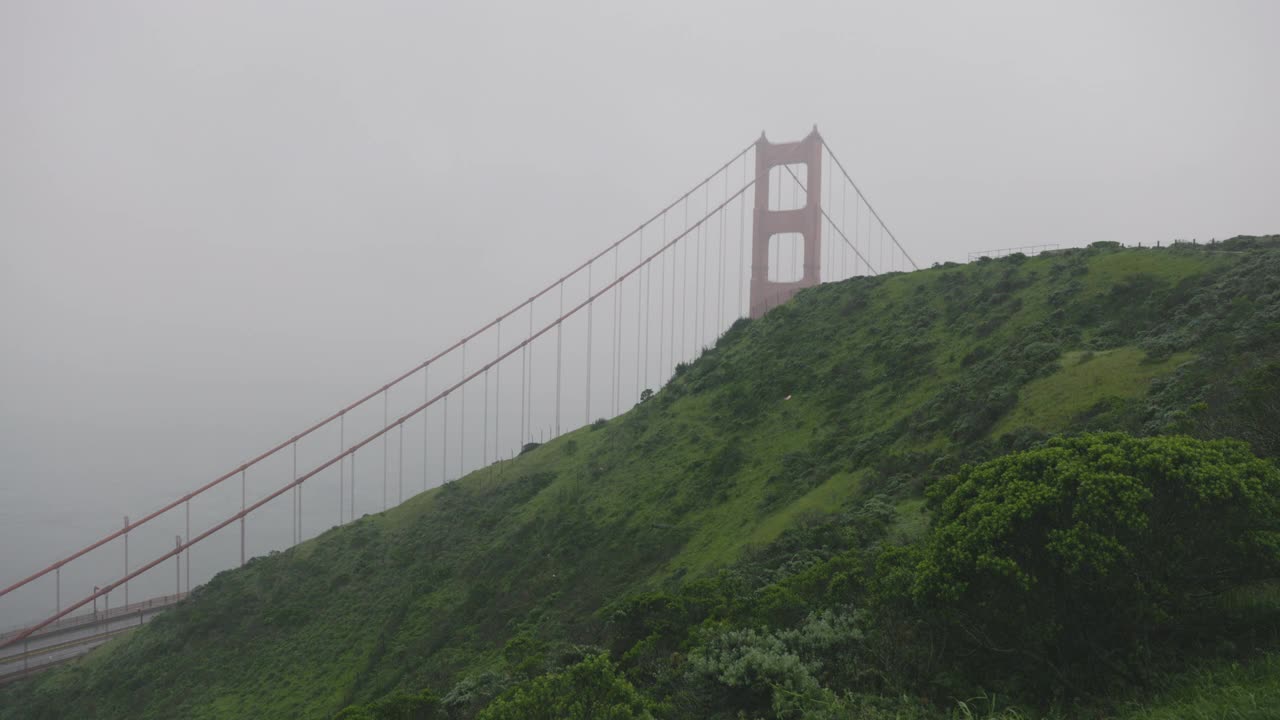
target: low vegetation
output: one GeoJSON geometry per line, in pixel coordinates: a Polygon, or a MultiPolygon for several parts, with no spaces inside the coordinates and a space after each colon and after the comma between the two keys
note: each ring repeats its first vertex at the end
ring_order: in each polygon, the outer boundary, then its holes
{"type": "Polygon", "coordinates": [[[741,321],[663,388],[626,414],[527,449],[520,456],[294,548],[220,575],[172,612],[74,665],[0,691],[0,718],[611,718],[1089,718],[1257,717],[1280,704],[1280,473],[1280,243],[1274,238],[1239,238],[1213,245],[1147,249],[1100,247],[854,280],[812,288],[759,321],[741,321]]]}

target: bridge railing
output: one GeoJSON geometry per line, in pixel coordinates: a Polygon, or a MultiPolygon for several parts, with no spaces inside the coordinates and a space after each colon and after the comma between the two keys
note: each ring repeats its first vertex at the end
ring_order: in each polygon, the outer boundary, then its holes
{"type": "MultiPolygon", "coordinates": [[[[186,597],[187,592],[155,597],[107,610],[69,615],[44,627],[43,632],[50,633],[95,624],[108,620],[131,615],[153,609],[167,607],[177,603],[186,597]]],[[[0,646],[7,644],[9,639],[28,629],[31,623],[11,625],[0,630],[0,646]]]]}

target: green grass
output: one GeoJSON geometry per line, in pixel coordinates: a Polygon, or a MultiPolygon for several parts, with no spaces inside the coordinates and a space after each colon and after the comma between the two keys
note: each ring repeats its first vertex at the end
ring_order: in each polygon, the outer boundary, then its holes
{"type": "Polygon", "coordinates": [[[1230,663],[1214,665],[1174,678],[1168,684],[1172,686],[1148,700],[1121,711],[1117,716],[1118,720],[1273,720],[1280,716],[1280,654],[1269,654],[1246,663],[1230,663]]]}
{"type": "MultiPolygon", "coordinates": [[[[1176,393],[1179,384],[1152,385],[1202,356],[1208,341],[1190,335],[1160,362],[1148,363],[1141,344],[1194,322],[1203,307],[1173,322],[1168,303],[1186,303],[1173,289],[1212,278],[1228,287],[1252,255],[1171,251],[1091,251],[851,280],[810,289],[761,320],[741,323],[652,399],[599,429],[581,428],[494,468],[485,469],[291,549],[221,574],[175,610],[81,662],[0,691],[0,718],[83,717],[134,718],[326,717],[349,703],[369,702],[394,691],[431,687],[444,695],[465,677],[504,669],[503,646],[520,632],[558,648],[597,642],[601,608],[630,594],[710,576],[811,518],[841,512],[861,498],[884,494],[897,512],[889,537],[906,543],[924,534],[928,520],[918,491],[929,476],[1000,452],[1005,433],[1071,430],[1078,414],[1109,398],[1151,404],[1167,414],[1183,411],[1196,400],[1176,393]],[[1152,278],[1150,295],[1116,307],[1107,293],[1136,274],[1152,278]],[[1115,346],[1086,351],[1106,326],[1115,346]],[[1013,398],[1002,411],[985,412],[1002,398],[1013,398]]],[[[1145,410],[1108,420],[1140,432],[1153,414],[1145,410]]]]}
{"type": "Polygon", "coordinates": [[[957,701],[948,714],[951,720],[1139,720],[1274,720],[1280,713],[1280,654],[1270,653],[1246,662],[1228,662],[1206,663],[1202,667],[1165,678],[1161,688],[1140,700],[1123,701],[1113,708],[1084,706],[1074,710],[1055,710],[1044,713],[1008,705],[1008,699],[997,695],[980,696],[957,701]]]}
{"type": "Polygon", "coordinates": [[[995,433],[1000,434],[1026,425],[1048,431],[1060,431],[1070,426],[1072,420],[1102,399],[1130,399],[1146,395],[1153,379],[1166,375],[1179,365],[1193,358],[1192,353],[1179,353],[1159,362],[1148,362],[1144,350],[1130,346],[1107,350],[1093,351],[1076,350],[1065,353],[1060,360],[1061,369],[1049,376],[1029,382],[1021,391],[1017,409],[1009,414],[996,426],[995,433]]]}
{"type": "Polygon", "coordinates": [[[1193,251],[1165,251],[1150,249],[1106,253],[1095,256],[1091,261],[1085,285],[1085,292],[1093,293],[1104,292],[1126,278],[1135,275],[1149,275],[1164,283],[1172,285],[1196,274],[1218,270],[1236,261],[1228,254],[1214,252],[1206,248],[1197,248],[1193,251]]]}
{"type": "Polygon", "coordinates": [[[895,523],[891,528],[890,537],[893,541],[901,543],[911,542],[920,539],[926,532],[928,525],[928,517],[924,500],[920,498],[910,498],[899,501],[896,505],[897,516],[895,523]]]}

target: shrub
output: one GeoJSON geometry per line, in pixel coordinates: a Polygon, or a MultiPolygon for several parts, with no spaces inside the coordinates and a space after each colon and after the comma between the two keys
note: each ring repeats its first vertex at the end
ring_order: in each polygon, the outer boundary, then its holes
{"type": "Polygon", "coordinates": [[[966,468],[930,489],[937,511],[934,528],[917,561],[911,592],[917,602],[937,614],[960,643],[1040,691],[1099,683],[1107,675],[1139,682],[1152,652],[1176,637],[1179,627],[1206,607],[1205,599],[1280,573],[1280,470],[1253,456],[1242,442],[1222,440],[1207,442],[1184,437],[1133,438],[1116,432],[1052,440],[1037,448],[966,468]]]}
{"type": "Polygon", "coordinates": [[[478,674],[464,677],[443,697],[442,704],[450,717],[471,717],[480,709],[484,707],[508,686],[508,678],[495,672],[486,671],[478,674]]]}
{"type": "Polygon", "coordinates": [[[863,640],[863,613],[842,608],[810,614],[793,628],[773,631],[753,628],[727,630],[711,638],[689,656],[688,675],[695,684],[710,685],[717,706],[737,709],[754,717],[768,712],[778,718],[810,718],[815,708],[833,709],[839,700],[824,684],[845,685],[856,673],[863,640]]]}
{"type": "Polygon", "coordinates": [[[557,673],[544,675],[518,685],[488,706],[477,716],[477,720],[626,720],[652,718],[652,704],[623,677],[604,654],[588,658],[557,673]]]}

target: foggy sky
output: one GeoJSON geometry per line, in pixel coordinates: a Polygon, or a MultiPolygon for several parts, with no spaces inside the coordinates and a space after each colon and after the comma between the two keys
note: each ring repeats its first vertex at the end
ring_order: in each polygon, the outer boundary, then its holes
{"type": "Polygon", "coordinates": [[[456,340],[628,231],[766,130],[774,140],[798,139],[816,124],[916,261],[963,260],[970,251],[1043,243],[1144,242],[1280,232],[1280,6],[1272,2],[740,2],[70,2],[0,1],[0,549],[0,586],[229,468],[456,340]]]}

